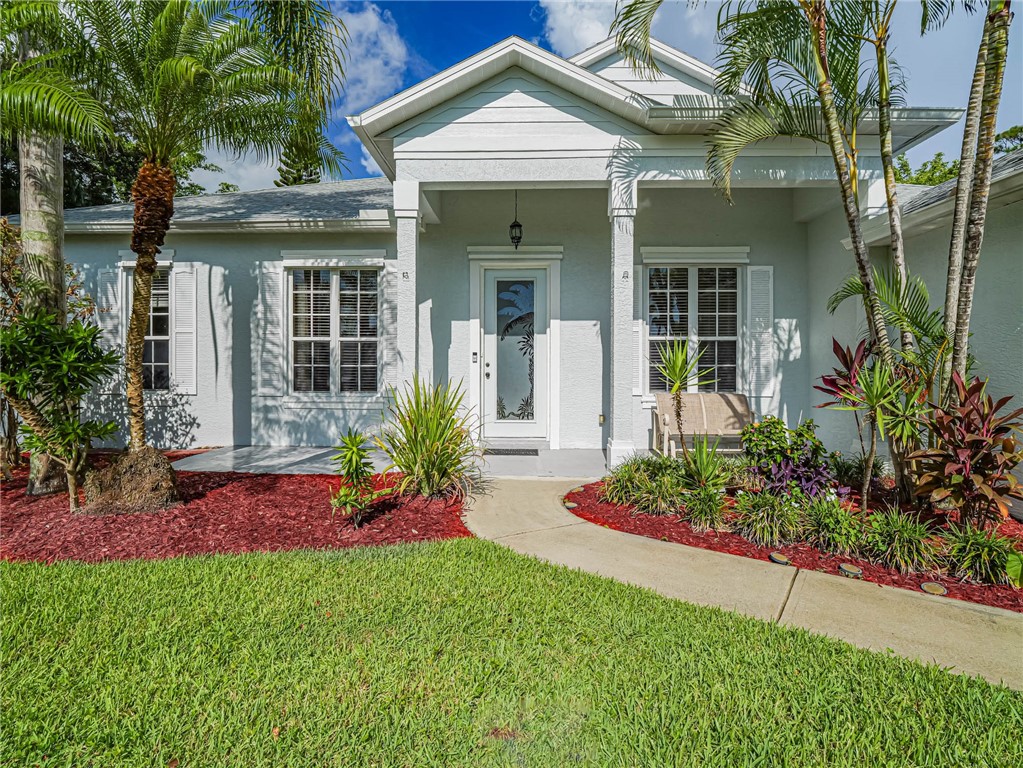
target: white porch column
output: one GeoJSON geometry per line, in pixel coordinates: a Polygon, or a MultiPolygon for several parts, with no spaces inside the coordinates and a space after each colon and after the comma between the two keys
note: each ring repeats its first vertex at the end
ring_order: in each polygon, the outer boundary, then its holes
{"type": "Polygon", "coordinates": [[[635,245],[634,234],[635,212],[633,186],[625,200],[613,188],[610,212],[612,228],[612,268],[610,391],[610,432],[607,448],[607,462],[609,469],[635,451],[633,393],[636,349],[633,333],[634,317],[634,261],[635,245]]]}
{"type": "Polygon", "coordinates": [[[420,228],[419,181],[397,180],[394,184],[394,205],[396,221],[397,261],[397,280],[395,301],[397,326],[396,343],[398,378],[399,383],[411,381],[416,371],[417,351],[417,292],[416,271],[418,256],[418,245],[420,228]]]}

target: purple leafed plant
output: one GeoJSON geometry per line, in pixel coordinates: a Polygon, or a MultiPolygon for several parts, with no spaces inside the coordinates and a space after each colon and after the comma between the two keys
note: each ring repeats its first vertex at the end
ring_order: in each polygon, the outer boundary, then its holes
{"type": "Polygon", "coordinates": [[[763,478],[765,491],[778,495],[798,491],[809,497],[816,497],[822,495],[830,488],[833,478],[829,469],[818,462],[805,460],[807,454],[798,454],[795,459],[786,458],[760,471],[763,478]]]}

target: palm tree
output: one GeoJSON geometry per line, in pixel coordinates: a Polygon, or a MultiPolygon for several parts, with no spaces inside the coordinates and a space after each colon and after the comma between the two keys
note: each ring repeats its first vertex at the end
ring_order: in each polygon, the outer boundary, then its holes
{"type": "MultiPolygon", "coordinates": [[[[755,143],[780,136],[792,136],[827,144],[831,151],[859,277],[867,290],[864,303],[869,331],[877,352],[887,360],[891,357],[890,342],[872,280],[868,248],[862,236],[859,205],[857,127],[867,109],[878,102],[878,78],[863,75],[861,53],[868,30],[867,10],[863,3],[835,3],[831,8],[822,0],[739,0],[724,5],[719,15],[718,39],[722,46],[718,90],[734,102],[723,115],[711,139],[707,161],[708,174],[729,198],[733,165],[744,150],[755,143]]],[[[648,44],[653,17],[663,0],[630,0],[612,24],[620,49],[639,67],[655,67],[648,44]]]]}
{"type": "MultiPolygon", "coordinates": [[[[997,115],[1000,102],[1007,56],[1009,28],[1012,20],[1009,0],[989,0],[980,49],[984,59],[983,89],[977,122],[977,145],[973,154],[975,161],[959,283],[958,300],[955,307],[954,340],[952,356],[952,370],[965,379],[968,357],[969,329],[976,275],[984,233],[995,145],[997,115]]],[[[946,399],[950,398],[955,383],[951,381],[946,399]]],[[[952,249],[957,243],[956,233],[953,232],[952,249]]],[[[957,209],[962,190],[957,188],[957,209]]],[[[953,312],[952,306],[946,306],[946,314],[953,312]]],[[[950,257],[949,272],[955,268],[950,257]]],[[[978,68],[982,57],[978,54],[978,68]]]]}
{"type": "MultiPolygon", "coordinates": [[[[17,138],[21,175],[20,192],[21,237],[25,268],[24,287],[25,309],[42,311],[64,321],[66,292],[63,250],[63,145],[65,137],[89,149],[112,134],[112,129],[101,104],[93,98],[75,75],[80,58],[72,44],[77,31],[68,26],[58,4],[10,0],[0,5],[0,117],[0,130],[5,138],[17,138]],[[59,60],[64,66],[51,66],[59,60]]],[[[27,494],[34,495],[62,491],[66,482],[61,467],[44,454],[32,452],[27,494]]]]}
{"type": "MultiPolygon", "coordinates": [[[[234,14],[228,3],[185,0],[160,0],[153,2],[118,0],[104,3],[82,2],[71,5],[68,11],[88,33],[92,54],[91,73],[110,113],[133,139],[143,158],[132,191],[135,208],[131,247],[137,256],[125,355],[130,450],[139,450],[147,445],[142,378],[142,355],[158,253],[171,222],[176,184],[173,163],[183,155],[210,147],[239,154],[249,153],[261,162],[276,157],[312,92],[286,65],[274,46],[275,40],[254,18],[234,14]]],[[[340,171],[340,154],[321,146],[321,160],[332,174],[340,171]]]]}

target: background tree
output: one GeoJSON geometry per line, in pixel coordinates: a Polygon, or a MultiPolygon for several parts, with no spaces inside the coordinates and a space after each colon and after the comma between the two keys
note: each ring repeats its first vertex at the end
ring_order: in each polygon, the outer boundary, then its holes
{"type": "Polygon", "coordinates": [[[1017,125],[999,133],[995,137],[995,153],[1000,155],[1013,152],[1023,148],[1023,126],[1017,125]]]}
{"type": "Polygon", "coordinates": [[[907,184],[915,184],[933,186],[957,177],[959,170],[959,160],[946,161],[943,152],[937,152],[934,157],[922,163],[918,168],[914,170],[905,154],[899,155],[895,161],[895,177],[897,182],[907,184]]]}

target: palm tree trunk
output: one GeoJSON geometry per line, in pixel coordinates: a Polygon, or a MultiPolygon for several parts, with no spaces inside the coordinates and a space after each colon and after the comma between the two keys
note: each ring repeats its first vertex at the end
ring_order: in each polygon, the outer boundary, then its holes
{"type": "Polygon", "coordinates": [[[129,449],[135,451],[147,446],[144,402],[143,373],[143,359],[144,341],[149,321],[153,275],[157,267],[157,259],[173,214],[173,200],[176,189],[176,178],[171,167],[146,160],[140,168],[132,189],[134,204],[134,222],[131,247],[137,256],[133,277],[133,296],[126,343],[125,364],[129,430],[129,449]]]}
{"type": "MultiPolygon", "coordinates": [[[[879,100],[878,104],[881,158],[890,228],[890,245],[892,266],[900,281],[900,286],[904,290],[908,282],[908,271],[906,262],[900,210],[896,190],[891,122],[891,87],[888,57],[883,41],[879,41],[876,48],[879,83],[879,100]]],[[[912,349],[914,345],[912,333],[907,329],[903,329],[900,336],[900,343],[903,350],[912,349]]]]}
{"type": "Polygon", "coordinates": [[[861,485],[861,509],[864,515],[868,514],[873,464],[877,454],[877,437],[876,420],[873,414],[868,412],[867,424],[870,431],[870,448],[865,460],[864,473],[861,485]]]}
{"type": "Polygon", "coordinates": [[[891,363],[891,348],[880,302],[877,296],[867,247],[863,238],[858,207],[852,179],[846,159],[840,119],[838,114],[828,67],[827,42],[827,12],[824,0],[813,0],[807,13],[813,35],[818,73],[818,92],[829,145],[832,153],[858,272],[865,291],[865,309],[868,329],[880,358],[891,363]]]}
{"type": "Polygon", "coordinates": [[[953,355],[952,345],[956,334],[959,295],[971,193],[975,172],[976,153],[986,74],[988,28],[990,24],[986,21],[983,30],[970,92],[963,136],[948,259],[944,308],[944,325],[945,337],[949,345],[943,356],[940,401],[944,405],[948,405],[955,390],[952,379],[953,355]]]}
{"type": "Polygon", "coordinates": [[[969,329],[976,275],[983,240],[992,171],[997,115],[1000,101],[1008,47],[1008,34],[1012,16],[1009,0],[990,3],[986,25],[990,25],[988,36],[988,52],[985,71],[983,105],[979,125],[975,175],[973,181],[958,303],[952,361],[953,370],[966,380],[969,329]]]}
{"type": "MultiPolygon", "coordinates": [[[[27,312],[34,309],[57,315],[57,322],[66,322],[63,247],[63,141],[59,136],[45,135],[35,131],[22,131],[18,137],[20,184],[21,239],[25,278],[24,307],[27,312]]],[[[30,471],[26,491],[27,495],[42,495],[63,491],[66,486],[66,478],[59,464],[48,455],[33,451],[30,460],[30,471]]],[[[24,63],[40,55],[39,46],[25,31],[19,37],[18,58],[24,63]]]]}

